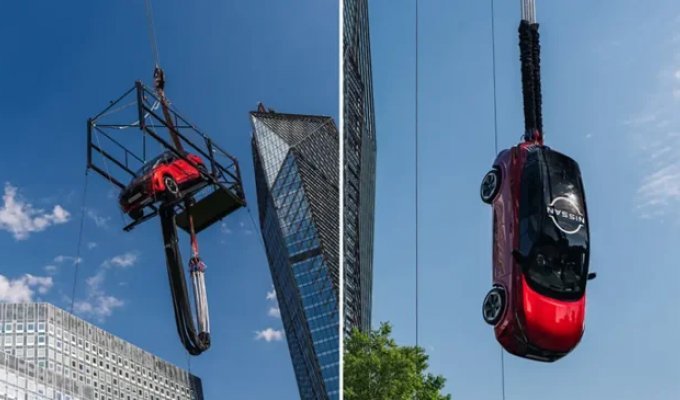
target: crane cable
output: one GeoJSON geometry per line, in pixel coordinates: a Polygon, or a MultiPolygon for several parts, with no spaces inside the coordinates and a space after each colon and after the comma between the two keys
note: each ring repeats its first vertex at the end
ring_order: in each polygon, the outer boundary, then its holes
{"type": "MultiPolygon", "coordinates": [[[[498,125],[497,102],[497,79],[496,56],[495,25],[495,13],[494,0],[490,0],[491,24],[492,53],[493,99],[494,138],[494,158],[498,152],[498,125]]],[[[502,400],[505,400],[505,373],[504,350],[502,346],[500,347],[501,380],[501,388],[502,400]]]]}
{"type": "Polygon", "coordinates": [[[146,13],[148,34],[153,58],[156,67],[160,66],[158,47],[156,35],[155,27],[153,19],[153,12],[151,4],[151,0],[145,0],[145,9],[146,13]]]}
{"type": "MultiPolygon", "coordinates": [[[[206,265],[200,258],[197,237],[193,217],[191,210],[195,202],[193,196],[188,196],[184,201],[184,207],[188,216],[191,250],[192,254],[189,261],[189,269],[193,286],[194,302],[198,327],[198,335],[196,335],[191,315],[191,308],[186,291],[186,285],[182,271],[172,271],[182,264],[178,248],[171,249],[167,246],[177,247],[176,226],[174,220],[174,204],[164,205],[165,210],[161,214],[166,250],[166,256],[179,334],[185,346],[190,354],[195,355],[199,354],[210,346],[210,335],[209,316],[205,278],[206,265]],[[171,223],[166,219],[172,219],[171,223]]],[[[173,121],[168,100],[165,94],[165,74],[160,64],[157,40],[151,4],[151,0],[145,0],[147,23],[150,45],[155,64],[154,73],[154,87],[160,103],[167,128],[169,132],[175,148],[181,154],[185,153],[181,140],[173,121]]]]}

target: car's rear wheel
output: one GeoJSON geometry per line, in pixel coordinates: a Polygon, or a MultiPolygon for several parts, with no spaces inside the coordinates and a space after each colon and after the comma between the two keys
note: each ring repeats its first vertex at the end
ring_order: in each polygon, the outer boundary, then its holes
{"type": "Polygon", "coordinates": [[[130,211],[129,214],[130,217],[135,220],[138,220],[142,218],[144,214],[143,215],[143,211],[140,207],[140,209],[135,209],[130,211]]]}
{"type": "Polygon", "coordinates": [[[482,181],[480,188],[480,196],[483,202],[489,204],[491,203],[497,194],[500,188],[501,179],[501,175],[498,169],[494,168],[485,175],[482,181]]]}
{"type": "Polygon", "coordinates": [[[485,322],[491,325],[496,325],[500,320],[503,314],[506,304],[505,292],[499,287],[493,287],[484,298],[482,310],[483,318],[485,322]]]}
{"type": "Polygon", "coordinates": [[[179,187],[177,183],[171,176],[167,175],[165,175],[163,179],[164,184],[165,188],[165,192],[168,197],[172,199],[177,198],[179,195],[179,187]]]}

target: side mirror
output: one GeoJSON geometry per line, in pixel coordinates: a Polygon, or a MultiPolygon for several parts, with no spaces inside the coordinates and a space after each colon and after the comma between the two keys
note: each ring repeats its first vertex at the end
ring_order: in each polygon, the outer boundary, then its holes
{"type": "Polygon", "coordinates": [[[588,274],[587,278],[588,280],[592,280],[596,278],[597,277],[597,273],[593,272],[592,272],[588,274]]]}

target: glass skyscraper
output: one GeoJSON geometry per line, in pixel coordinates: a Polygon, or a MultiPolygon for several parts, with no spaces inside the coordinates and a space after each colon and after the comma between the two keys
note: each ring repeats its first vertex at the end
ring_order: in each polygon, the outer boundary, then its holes
{"type": "Polygon", "coordinates": [[[354,326],[364,331],[370,329],[371,321],[373,266],[374,220],[376,144],[369,31],[368,0],[344,0],[344,35],[343,39],[344,79],[344,102],[343,106],[344,120],[344,297],[345,331],[349,332],[354,326]]]}
{"type": "Polygon", "coordinates": [[[261,105],[258,111],[250,113],[253,129],[252,147],[253,151],[260,224],[283,323],[300,394],[301,400],[337,400],[339,396],[339,207],[339,171],[338,166],[339,146],[337,129],[331,117],[284,114],[267,111],[261,105]]]}

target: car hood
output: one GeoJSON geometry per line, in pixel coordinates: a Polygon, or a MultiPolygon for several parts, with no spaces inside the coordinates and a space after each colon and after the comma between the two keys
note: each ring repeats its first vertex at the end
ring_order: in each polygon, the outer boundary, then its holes
{"type": "Polygon", "coordinates": [[[529,341],[541,348],[552,351],[567,352],[574,348],[580,341],[584,330],[585,310],[586,298],[585,294],[577,301],[567,301],[555,299],[541,294],[532,289],[528,284],[525,277],[522,277],[522,302],[525,319],[525,332],[529,341]]]}

